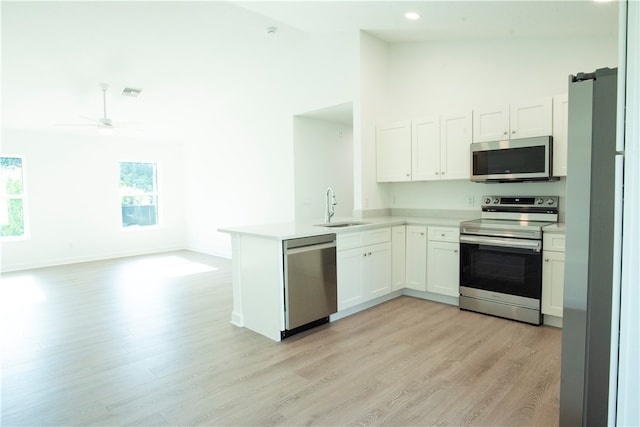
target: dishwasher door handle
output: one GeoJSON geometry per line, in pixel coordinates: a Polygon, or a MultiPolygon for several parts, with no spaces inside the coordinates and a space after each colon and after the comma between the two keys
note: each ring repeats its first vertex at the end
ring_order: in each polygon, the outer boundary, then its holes
{"type": "Polygon", "coordinates": [[[317,245],[313,245],[300,247],[290,249],[286,249],[285,252],[286,255],[290,255],[307,252],[317,250],[337,247],[335,242],[331,242],[329,243],[321,244],[317,245]]]}

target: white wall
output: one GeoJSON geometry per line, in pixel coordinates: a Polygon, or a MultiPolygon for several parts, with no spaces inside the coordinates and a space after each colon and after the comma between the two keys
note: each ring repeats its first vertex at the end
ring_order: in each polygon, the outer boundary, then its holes
{"type": "MultiPolygon", "coordinates": [[[[403,120],[491,104],[507,104],[511,101],[567,93],[568,74],[593,71],[597,68],[617,66],[617,40],[615,36],[604,38],[575,38],[468,40],[389,44],[389,105],[387,121],[403,120]]],[[[552,183],[527,183],[490,185],[458,181],[380,184],[381,187],[390,186],[389,202],[391,207],[433,209],[479,209],[481,196],[485,194],[560,195],[561,219],[564,215],[565,179],[552,183]],[[468,203],[470,195],[474,202],[473,207],[468,203]]]]}
{"type": "Polygon", "coordinates": [[[392,184],[391,208],[428,209],[444,209],[478,211],[481,204],[483,195],[519,195],[523,196],[542,195],[560,196],[560,221],[564,220],[565,209],[566,181],[563,177],[561,180],[553,182],[502,183],[498,184],[472,183],[468,181],[459,180],[440,182],[424,182],[396,183],[392,184]],[[473,203],[469,204],[471,197],[473,203]]]}
{"type": "Polygon", "coordinates": [[[317,223],[324,222],[324,213],[326,209],[326,189],[330,185],[335,192],[337,203],[335,207],[335,218],[352,216],[353,206],[353,127],[327,121],[304,117],[295,117],[294,122],[295,218],[297,222],[317,223]]]}
{"type": "Polygon", "coordinates": [[[188,211],[187,248],[223,256],[231,256],[230,236],[216,231],[221,227],[293,221],[295,217],[293,117],[297,114],[353,101],[356,91],[357,34],[343,33],[313,37],[292,32],[281,39],[272,40],[259,49],[254,45],[238,46],[232,51],[216,52],[223,57],[229,55],[235,69],[252,70],[251,75],[229,73],[226,81],[212,82],[211,95],[227,106],[216,118],[215,125],[202,130],[187,141],[185,150],[188,211]]]}
{"type": "Polygon", "coordinates": [[[375,131],[377,123],[384,122],[389,114],[389,71],[388,44],[363,31],[360,35],[359,64],[359,92],[354,105],[354,156],[356,160],[354,165],[355,179],[355,210],[361,210],[380,209],[389,207],[389,189],[387,184],[376,184],[376,170],[375,131]]]}
{"type": "Polygon", "coordinates": [[[93,129],[83,134],[65,134],[50,132],[2,130],[2,155],[24,155],[24,173],[27,201],[26,220],[29,234],[27,239],[2,241],[2,270],[7,271],[183,248],[185,243],[184,195],[182,144],[170,141],[146,141],[123,139],[116,135],[100,136],[93,129]],[[158,163],[159,208],[160,226],[135,230],[122,230],[119,189],[119,161],[146,161],[158,163]]]}
{"type": "Polygon", "coordinates": [[[389,48],[389,70],[390,88],[388,121],[393,121],[436,114],[445,111],[471,109],[479,105],[508,103],[516,100],[567,93],[568,75],[582,71],[589,72],[597,68],[617,66],[617,37],[613,36],[604,38],[537,38],[442,41],[422,43],[405,43],[391,44],[389,48]]]}
{"type": "Polygon", "coordinates": [[[624,426],[640,425],[640,367],[638,363],[640,359],[640,335],[637,328],[640,323],[640,266],[638,262],[640,255],[640,225],[638,221],[640,214],[640,2],[629,0],[627,26],[628,36],[626,41],[627,57],[626,69],[627,81],[625,140],[625,172],[622,257],[622,280],[620,292],[620,335],[618,385],[617,425],[624,426]]]}

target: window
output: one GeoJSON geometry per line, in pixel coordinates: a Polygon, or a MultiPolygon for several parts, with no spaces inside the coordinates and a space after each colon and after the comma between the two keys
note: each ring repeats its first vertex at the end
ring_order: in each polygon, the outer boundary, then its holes
{"type": "Polygon", "coordinates": [[[19,157],[0,157],[0,236],[5,237],[16,237],[25,235],[24,212],[24,193],[23,170],[23,160],[19,157]]]}
{"type": "Polygon", "coordinates": [[[158,225],[158,198],[157,175],[157,163],[130,162],[120,162],[120,184],[122,224],[123,228],[146,226],[158,225]]]}

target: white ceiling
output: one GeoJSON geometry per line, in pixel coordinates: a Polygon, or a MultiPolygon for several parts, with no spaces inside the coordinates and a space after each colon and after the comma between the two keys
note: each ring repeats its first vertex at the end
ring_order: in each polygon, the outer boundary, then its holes
{"type": "Polygon", "coordinates": [[[550,1],[546,0],[524,1],[519,0],[501,1],[468,0],[386,1],[334,1],[235,1],[239,6],[287,24],[306,33],[325,33],[363,29],[388,42],[405,42],[425,40],[508,37],[554,36],[615,34],[617,29],[617,10],[615,5],[591,1],[550,1]],[[408,22],[403,16],[406,11],[420,12],[421,20],[408,22]]]}
{"type": "MultiPolygon", "coordinates": [[[[65,131],[84,131],[84,128],[54,128],[53,123],[80,123],[79,115],[97,117],[103,113],[98,83],[105,82],[111,85],[107,100],[110,118],[143,123],[141,132],[132,131],[131,136],[142,135],[180,137],[183,129],[209,123],[218,111],[222,116],[235,95],[252,96],[249,87],[225,88],[224,81],[237,81],[238,75],[250,82],[254,64],[245,59],[256,52],[277,48],[265,33],[268,26],[278,26],[276,37],[280,42],[302,37],[306,32],[317,35],[365,30],[388,42],[479,38],[615,35],[617,31],[617,5],[581,1],[237,1],[165,2],[149,1],[127,2],[36,2],[26,1],[0,2],[2,10],[2,126],[65,131]],[[121,97],[118,92],[125,86],[144,88],[140,98],[121,97]],[[405,21],[403,14],[409,10],[418,11],[423,18],[416,22],[405,21]]],[[[327,113],[336,114],[346,109],[338,108],[327,113]]]]}

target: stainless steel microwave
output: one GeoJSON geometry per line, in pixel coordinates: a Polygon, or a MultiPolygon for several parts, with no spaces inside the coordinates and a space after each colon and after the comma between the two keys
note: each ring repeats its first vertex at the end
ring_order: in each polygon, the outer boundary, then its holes
{"type": "Polygon", "coordinates": [[[470,163],[471,168],[470,179],[476,182],[509,182],[526,181],[557,180],[553,175],[553,143],[551,136],[544,136],[511,140],[475,143],[471,144],[470,152],[471,156],[470,163]]]}

